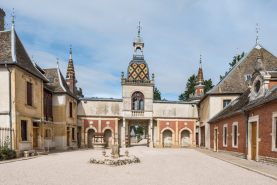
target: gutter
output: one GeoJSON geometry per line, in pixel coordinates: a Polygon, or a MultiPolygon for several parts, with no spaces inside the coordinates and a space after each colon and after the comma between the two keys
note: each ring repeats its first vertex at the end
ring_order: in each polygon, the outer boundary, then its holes
{"type": "Polygon", "coordinates": [[[242,113],[246,118],[246,122],[245,120],[246,126],[246,134],[245,147],[247,148],[246,155],[247,153],[246,158],[247,160],[248,150],[248,124],[249,114],[247,114],[246,115],[245,110],[243,110],[242,113]]]}
{"type": "Polygon", "coordinates": [[[8,67],[6,63],[5,66],[7,69],[9,73],[9,110],[8,114],[9,114],[10,130],[10,147],[12,151],[12,122],[11,107],[11,72],[8,67]]]}

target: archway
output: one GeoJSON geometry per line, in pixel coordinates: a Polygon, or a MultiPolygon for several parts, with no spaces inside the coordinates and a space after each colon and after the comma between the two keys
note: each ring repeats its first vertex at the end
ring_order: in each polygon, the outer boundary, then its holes
{"type": "Polygon", "coordinates": [[[109,148],[113,147],[112,146],[112,133],[110,129],[106,129],[104,132],[104,139],[106,143],[106,147],[109,148]]]}
{"type": "Polygon", "coordinates": [[[87,141],[88,139],[88,148],[93,148],[92,141],[93,143],[93,136],[95,132],[94,129],[89,129],[88,132],[87,141]]]}
{"type": "Polygon", "coordinates": [[[183,130],[181,133],[181,146],[184,147],[189,147],[190,145],[190,132],[187,130],[183,130]]]}
{"type": "Polygon", "coordinates": [[[163,146],[166,147],[171,147],[172,145],[172,132],[169,130],[165,130],[163,133],[163,146]]]}

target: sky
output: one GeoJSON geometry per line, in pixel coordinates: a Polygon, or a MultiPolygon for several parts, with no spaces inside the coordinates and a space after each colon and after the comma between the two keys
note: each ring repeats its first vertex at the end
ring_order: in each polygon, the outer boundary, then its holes
{"type": "Polygon", "coordinates": [[[277,55],[277,26],[276,22],[277,12],[277,1],[273,0],[164,0],[142,0],[138,1],[128,0],[78,0],[39,0],[11,0],[2,2],[0,6],[6,13],[7,30],[11,30],[11,14],[14,8],[16,17],[15,22],[15,29],[30,57],[33,56],[35,62],[42,68],[53,68],[57,66],[56,58],[58,53],[60,68],[65,78],[69,57],[70,43],[72,47],[72,55],[76,77],[78,81],[77,86],[82,88],[85,97],[122,98],[121,71],[127,76],[127,68],[134,52],[133,42],[138,33],[138,23],[141,22],[141,36],[144,41],[144,57],[148,65],[150,74],[155,73],[155,86],[161,91],[162,99],[173,100],[178,100],[178,96],[186,90],[186,84],[189,77],[198,73],[200,54],[202,55],[202,67],[205,80],[211,79],[214,85],[219,82],[219,76],[224,74],[229,68],[229,64],[237,53],[248,52],[255,46],[256,38],[256,24],[259,23],[259,36],[260,44],[273,54],[277,55]]]}

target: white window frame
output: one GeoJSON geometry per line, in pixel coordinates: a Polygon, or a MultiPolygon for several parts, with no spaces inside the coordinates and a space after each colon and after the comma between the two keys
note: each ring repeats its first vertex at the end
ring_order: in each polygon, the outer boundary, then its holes
{"type": "Polygon", "coordinates": [[[276,139],[277,135],[276,130],[277,114],[277,112],[273,112],[272,115],[272,134],[271,132],[272,138],[272,149],[271,151],[277,152],[276,143],[276,139]]]}
{"type": "Polygon", "coordinates": [[[227,123],[223,125],[223,147],[227,147],[228,145],[228,123],[227,123]],[[225,131],[224,133],[225,127],[227,129],[226,134],[227,134],[226,137],[226,143],[224,143],[225,137],[225,131]]]}
{"type": "Polygon", "coordinates": [[[238,122],[233,122],[232,127],[232,147],[234,148],[238,148],[238,138],[239,134],[238,129],[238,122]],[[236,125],[237,127],[237,136],[236,141],[237,139],[237,145],[234,144],[234,135],[235,137],[234,129],[236,125]]]}

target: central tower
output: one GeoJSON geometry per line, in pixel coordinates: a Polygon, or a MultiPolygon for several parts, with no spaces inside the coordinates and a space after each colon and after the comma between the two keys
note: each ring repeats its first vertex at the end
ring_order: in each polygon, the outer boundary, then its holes
{"type": "Polygon", "coordinates": [[[128,68],[127,75],[128,80],[141,81],[148,81],[149,79],[149,69],[147,64],[145,60],[144,59],[143,51],[144,45],[143,39],[140,36],[140,30],[141,28],[139,24],[138,35],[139,36],[135,37],[133,44],[134,50],[133,59],[129,64],[128,68]]]}

